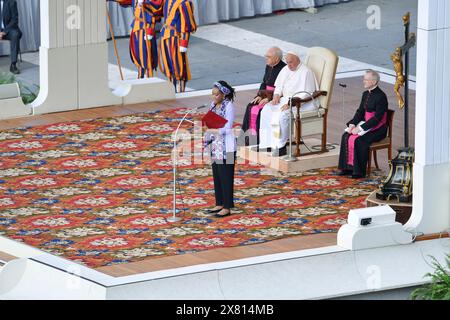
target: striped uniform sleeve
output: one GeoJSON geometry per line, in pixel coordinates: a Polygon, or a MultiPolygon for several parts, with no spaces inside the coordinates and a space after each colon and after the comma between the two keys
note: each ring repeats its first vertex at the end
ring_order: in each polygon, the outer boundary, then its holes
{"type": "Polygon", "coordinates": [[[193,6],[191,1],[183,1],[180,6],[179,10],[180,14],[180,24],[181,30],[180,35],[181,39],[180,46],[187,48],[190,36],[190,32],[191,33],[196,31],[197,27],[194,16],[193,6]]]}

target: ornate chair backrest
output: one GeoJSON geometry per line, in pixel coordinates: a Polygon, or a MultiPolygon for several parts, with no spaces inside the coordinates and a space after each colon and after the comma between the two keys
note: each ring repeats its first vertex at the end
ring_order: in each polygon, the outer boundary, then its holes
{"type": "Polygon", "coordinates": [[[328,94],[319,98],[321,107],[326,109],[330,106],[335,77],[339,58],[336,53],[329,49],[321,47],[313,47],[308,50],[307,56],[305,60],[305,64],[313,71],[316,77],[319,86],[318,90],[323,91],[327,91],[328,94]]]}

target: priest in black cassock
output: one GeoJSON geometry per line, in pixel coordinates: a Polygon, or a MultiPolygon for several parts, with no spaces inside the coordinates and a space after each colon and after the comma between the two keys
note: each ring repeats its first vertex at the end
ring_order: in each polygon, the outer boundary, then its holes
{"type": "Polygon", "coordinates": [[[369,153],[369,148],[372,143],[377,142],[383,139],[387,136],[387,120],[388,102],[386,94],[378,87],[380,77],[378,73],[372,70],[368,70],[364,77],[364,88],[368,90],[363,93],[361,103],[352,120],[347,123],[346,131],[342,137],[341,144],[339,162],[338,166],[340,170],[339,175],[350,175],[356,179],[365,177],[369,153]]]}
{"type": "Polygon", "coordinates": [[[272,47],[265,53],[266,64],[265,73],[258,94],[247,106],[243,121],[242,128],[245,138],[245,145],[257,145],[259,142],[260,114],[263,108],[270,100],[264,95],[265,91],[273,92],[276,78],[286,64],[282,61],[283,53],[281,49],[277,47],[272,47]]]}

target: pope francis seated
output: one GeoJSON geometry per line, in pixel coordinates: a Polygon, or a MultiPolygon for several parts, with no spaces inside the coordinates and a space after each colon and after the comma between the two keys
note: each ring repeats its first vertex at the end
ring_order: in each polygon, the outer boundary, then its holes
{"type": "MultiPolygon", "coordinates": [[[[261,114],[259,151],[272,151],[272,156],[277,157],[282,156],[287,154],[287,143],[290,134],[289,129],[290,109],[289,102],[289,98],[294,96],[296,97],[305,98],[318,89],[318,84],[315,75],[306,65],[302,63],[298,54],[294,52],[288,52],[285,59],[287,65],[282,69],[277,78],[275,84],[275,89],[272,101],[263,109],[261,114]]],[[[307,111],[316,109],[313,101],[304,104],[301,108],[301,111],[307,111]]]]}

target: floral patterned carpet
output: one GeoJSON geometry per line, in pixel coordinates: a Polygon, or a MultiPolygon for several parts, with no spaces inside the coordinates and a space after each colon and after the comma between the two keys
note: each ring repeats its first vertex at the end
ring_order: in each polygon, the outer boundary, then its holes
{"type": "Polygon", "coordinates": [[[45,126],[20,128],[0,132],[0,235],[13,239],[94,268],[109,265],[139,261],[145,259],[225,247],[248,245],[292,236],[336,231],[345,221],[349,208],[364,207],[364,199],[380,184],[378,176],[370,180],[355,180],[334,175],[334,169],[308,171],[301,174],[273,175],[252,164],[238,164],[236,170],[235,190],[236,208],[231,216],[224,218],[215,218],[207,215],[201,210],[214,205],[212,173],[209,164],[196,164],[186,160],[180,160],[177,205],[183,218],[182,222],[170,223],[166,219],[172,215],[172,133],[185,111],[178,109],[164,112],[156,111],[137,115],[54,124],[45,126]]]}

